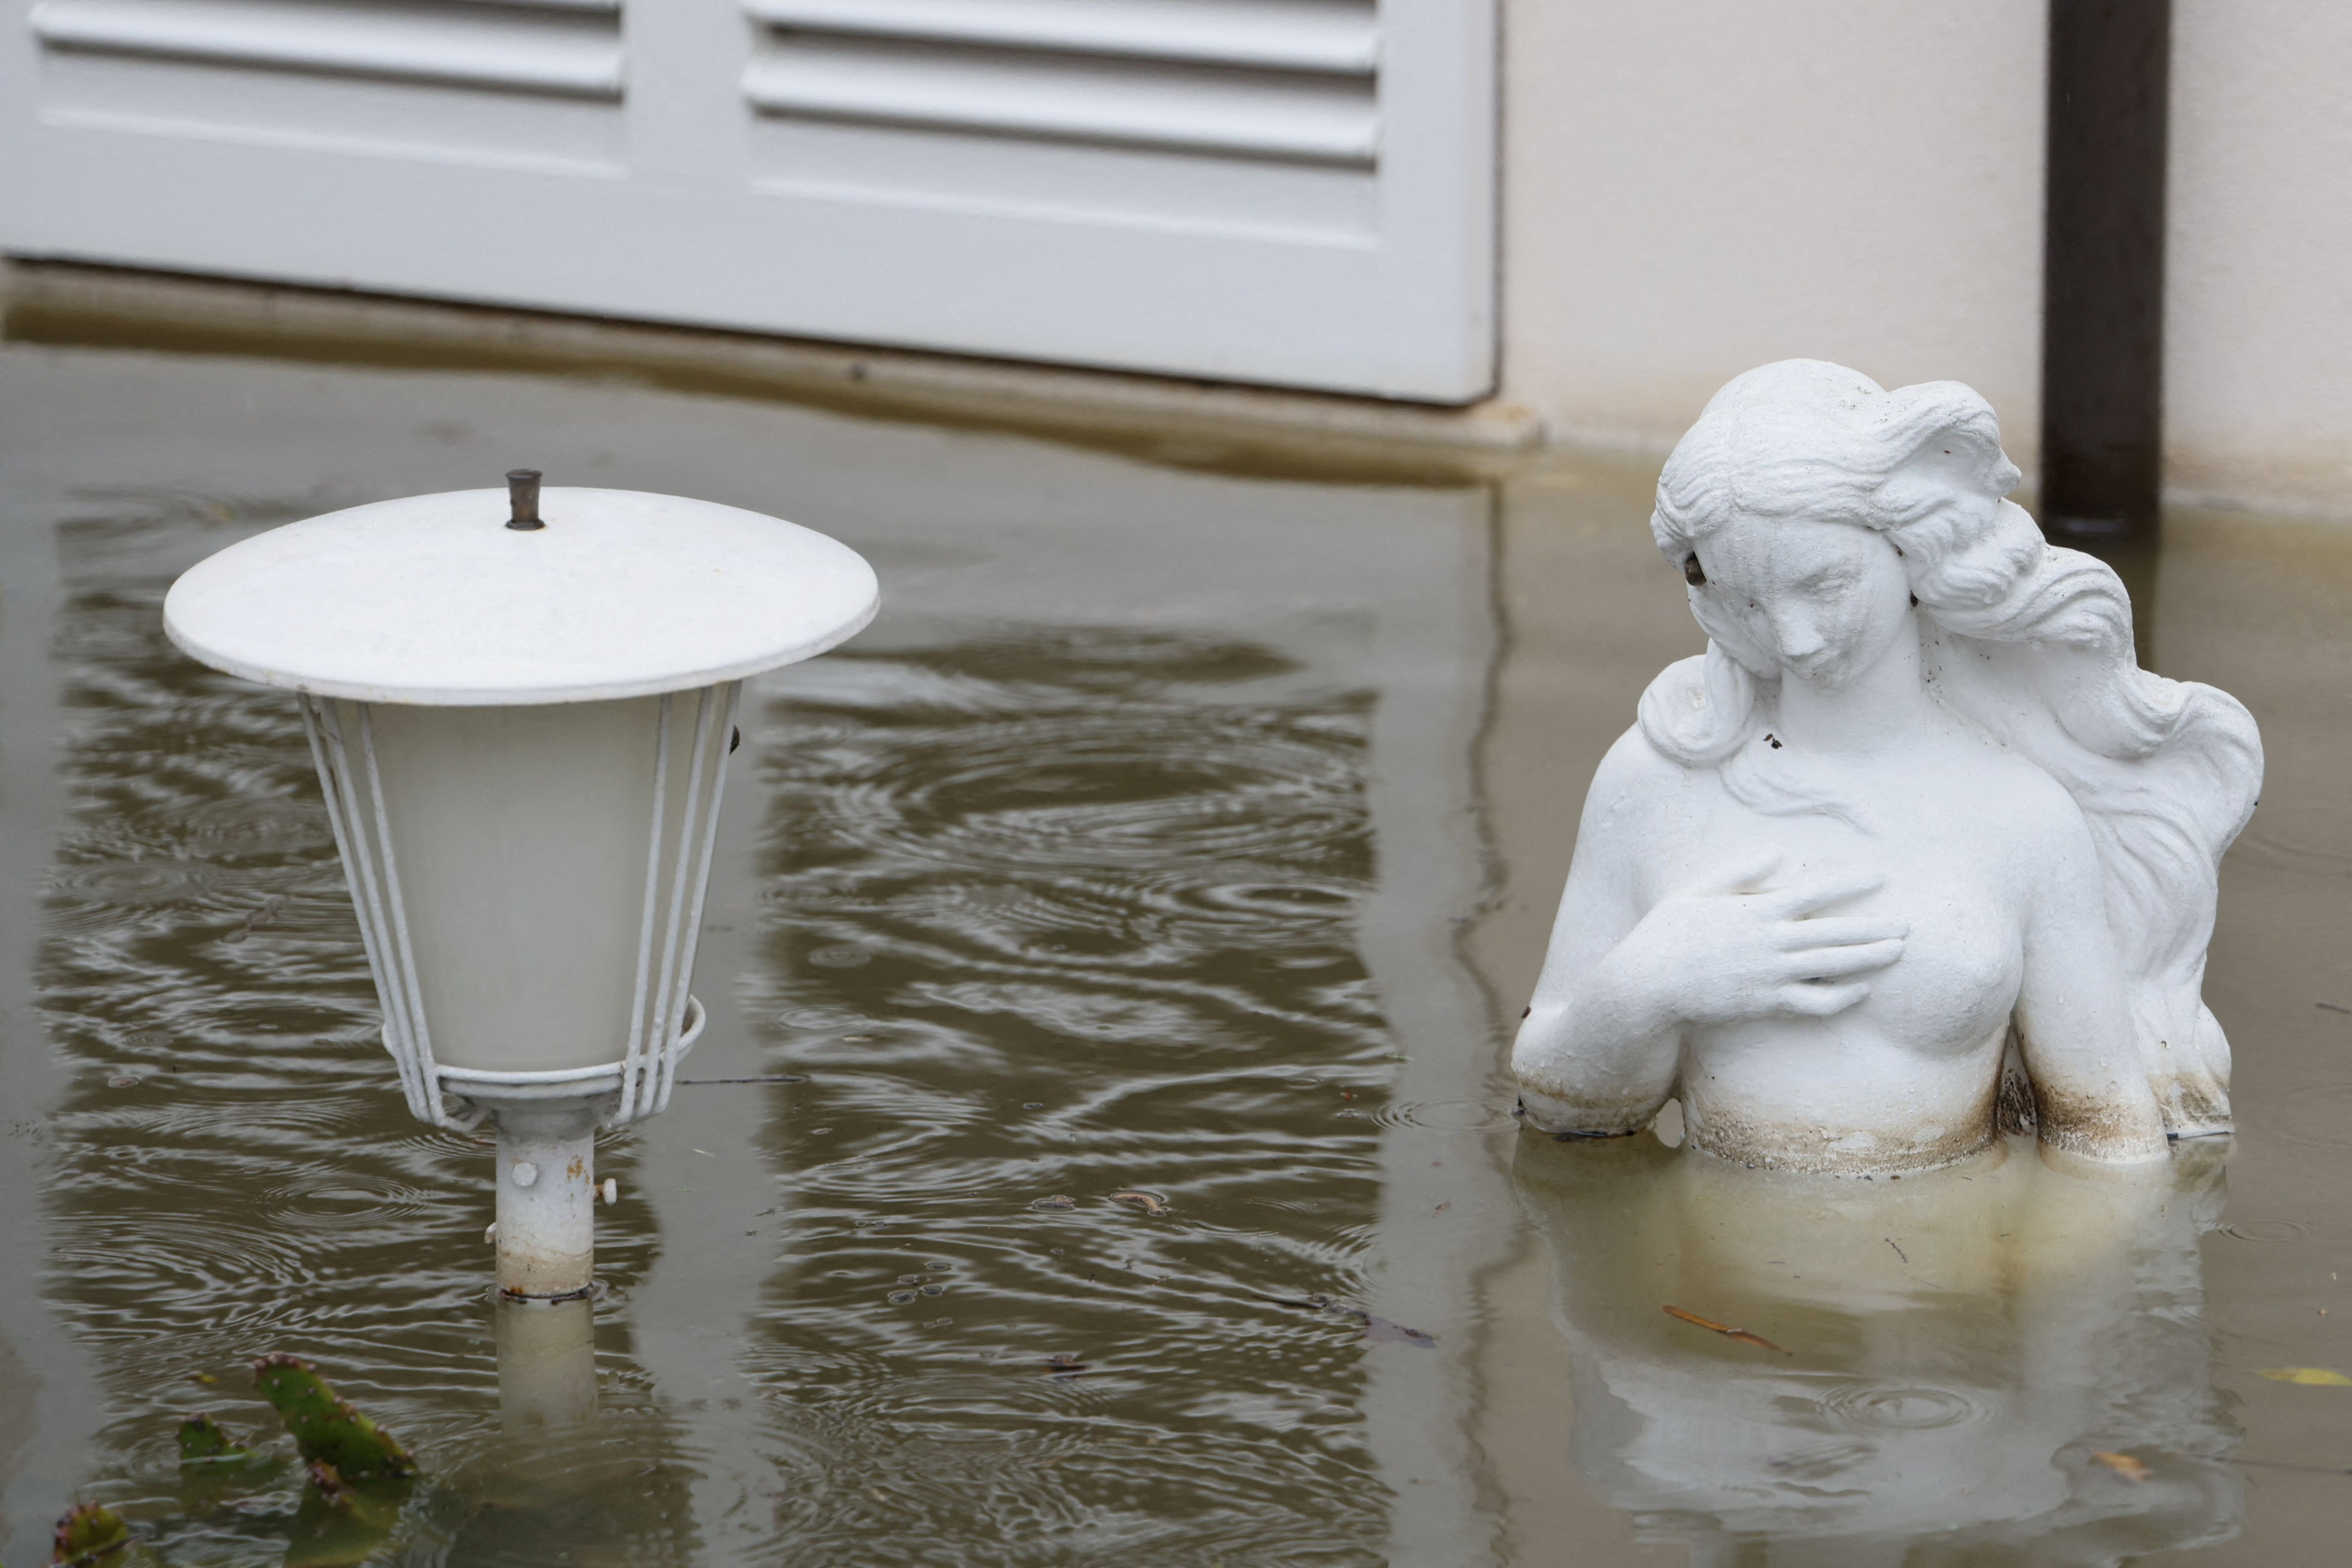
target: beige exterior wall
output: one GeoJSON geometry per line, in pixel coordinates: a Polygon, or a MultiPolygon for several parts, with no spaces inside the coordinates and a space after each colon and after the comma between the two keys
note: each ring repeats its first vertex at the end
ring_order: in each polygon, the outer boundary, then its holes
{"type": "MultiPolygon", "coordinates": [[[[1979,0],[1958,6],[1691,0],[1641,6],[1591,0],[1504,0],[1503,395],[1531,409],[1559,440],[1664,449],[1728,377],[1772,359],[1805,354],[1846,361],[1888,385],[1944,377],[1969,382],[1995,403],[2011,452],[2032,471],[2037,444],[2045,0],[1979,0]]],[[[2177,496],[2352,516],[2352,8],[2296,0],[2176,0],[2168,397],[2168,486],[2177,496]]]]}
{"type": "Polygon", "coordinates": [[[1974,0],[1967,5],[1819,4],[1819,0],[1679,0],[1633,5],[1605,0],[1505,0],[1503,386],[1570,439],[1670,444],[1722,382],[1754,365],[1793,355],[1837,359],[1889,385],[1944,377],[1969,382],[1996,404],[2013,453],[2031,446],[2037,421],[2044,0],[1974,0]]]}
{"type": "Polygon", "coordinates": [[[2167,414],[2169,487],[2185,496],[2263,504],[2352,517],[2352,6],[2321,0],[2176,0],[2168,280],[2167,414]]]}

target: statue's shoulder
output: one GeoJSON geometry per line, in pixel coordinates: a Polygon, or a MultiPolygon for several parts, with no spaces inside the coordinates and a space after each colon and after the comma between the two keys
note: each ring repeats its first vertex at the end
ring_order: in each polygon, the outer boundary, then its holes
{"type": "Polygon", "coordinates": [[[1596,769],[1595,782],[1631,787],[1655,787],[1685,779],[1695,771],[1663,750],[1639,722],[1628,727],[1612,744],[1596,769]]]}
{"type": "Polygon", "coordinates": [[[1641,820],[1680,802],[1697,771],[1662,752],[1637,722],[1616,739],[1595,769],[1587,801],[1587,815],[1641,820]]]}
{"type": "Polygon", "coordinates": [[[1707,653],[1685,658],[1667,666],[1648,685],[1638,705],[1638,730],[1661,764],[1685,778],[1696,772],[1710,772],[1748,737],[1758,705],[1754,677],[1711,644],[1707,653]]]}

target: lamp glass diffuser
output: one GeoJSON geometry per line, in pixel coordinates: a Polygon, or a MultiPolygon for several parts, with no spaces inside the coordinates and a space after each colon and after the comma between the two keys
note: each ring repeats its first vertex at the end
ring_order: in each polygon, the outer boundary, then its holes
{"type": "Polygon", "coordinates": [[[419,1115],[436,1120],[431,1085],[509,1097],[622,1090],[621,1121],[664,1107],[676,1059],[691,1042],[688,989],[740,682],[670,695],[516,708],[432,707],[304,698],[304,710],[384,1011],[386,1039],[419,1115]]]}

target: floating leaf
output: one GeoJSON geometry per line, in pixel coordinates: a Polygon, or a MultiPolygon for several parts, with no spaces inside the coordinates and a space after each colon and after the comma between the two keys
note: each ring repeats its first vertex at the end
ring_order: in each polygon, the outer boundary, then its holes
{"type": "Polygon", "coordinates": [[[1789,1354],[1792,1353],[1751,1332],[1717,1322],[1669,1304],[1663,1307],[1664,1312],[1675,1319],[1706,1329],[1738,1342],[1748,1343],[1776,1354],[1789,1354]]]}
{"type": "Polygon", "coordinates": [[[256,1458],[253,1451],[231,1440],[210,1414],[198,1413],[184,1419],[177,1432],[182,1464],[242,1464],[256,1458]]]}
{"type": "Polygon", "coordinates": [[[1167,1214],[1169,1207],[1163,1199],[1150,1193],[1129,1190],[1112,1194],[1112,1200],[1129,1204],[1140,1209],[1146,1214],[1156,1217],[1167,1214]]]}
{"type": "Polygon", "coordinates": [[[131,1539],[127,1524],[117,1512],[100,1503],[86,1503],[73,1508],[56,1524],[52,1564],[81,1568],[118,1552],[130,1544],[131,1539]]]}
{"type": "Polygon", "coordinates": [[[2308,1385],[2335,1386],[2352,1386],[2352,1378],[2331,1369],[2314,1367],[2284,1367],[2267,1369],[2258,1369],[2257,1375],[2270,1380],[2308,1385]]]}
{"type": "Polygon", "coordinates": [[[311,1364],[289,1354],[265,1355],[255,1364],[257,1384],[264,1397],[278,1411],[306,1462],[331,1466],[343,1480],[355,1481],[414,1475],[416,1466],[405,1448],[345,1400],[339,1399],[311,1364]]]}
{"type": "Polygon", "coordinates": [[[2128,1454],[2112,1451],[2095,1451],[2090,1456],[2091,1459],[2107,1469],[2126,1481],[2136,1484],[2146,1481],[2152,1472],[2143,1461],[2128,1454]]]}

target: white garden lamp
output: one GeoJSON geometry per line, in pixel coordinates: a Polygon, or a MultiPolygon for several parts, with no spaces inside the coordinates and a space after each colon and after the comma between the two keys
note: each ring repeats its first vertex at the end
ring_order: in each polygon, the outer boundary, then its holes
{"type": "Polygon", "coordinates": [[[688,989],[741,680],[825,651],[866,626],[878,605],[875,573],[848,548],[797,525],[721,505],[630,491],[555,487],[541,501],[536,472],[516,471],[508,488],[425,496],[359,507],[283,527],[223,549],[178,579],[163,608],[167,635],[203,664],[298,694],[383,1013],[383,1036],[414,1114],[444,1128],[496,1127],[498,1283],[508,1295],[537,1300],[579,1295],[593,1282],[593,1133],[660,1112],[705,1017],[688,989]]]}

